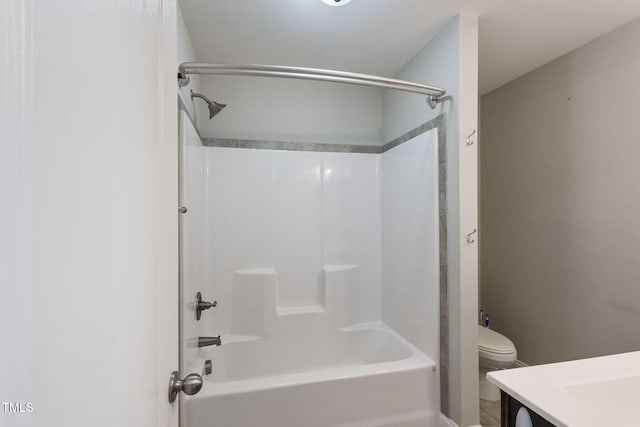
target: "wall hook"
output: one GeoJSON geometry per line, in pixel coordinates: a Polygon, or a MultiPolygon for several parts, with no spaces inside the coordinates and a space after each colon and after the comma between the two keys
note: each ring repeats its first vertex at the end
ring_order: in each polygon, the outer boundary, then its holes
{"type": "Polygon", "coordinates": [[[466,145],[469,146],[473,145],[474,141],[471,139],[476,133],[476,129],[474,129],[472,133],[466,137],[466,145]]]}
{"type": "Polygon", "coordinates": [[[473,237],[473,235],[477,233],[477,229],[473,228],[475,229],[470,233],[466,235],[466,240],[468,244],[471,244],[475,242],[475,240],[473,237]]]}

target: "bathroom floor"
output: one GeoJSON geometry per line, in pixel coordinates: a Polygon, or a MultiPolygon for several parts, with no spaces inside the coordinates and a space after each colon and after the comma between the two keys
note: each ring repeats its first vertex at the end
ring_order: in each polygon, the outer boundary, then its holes
{"type": "Polygon", "coordinates": [[[480,423],[482,427],[500,427],[500,415],[501,409],[499,400],[495,401],[480,399],[480,423]]]}

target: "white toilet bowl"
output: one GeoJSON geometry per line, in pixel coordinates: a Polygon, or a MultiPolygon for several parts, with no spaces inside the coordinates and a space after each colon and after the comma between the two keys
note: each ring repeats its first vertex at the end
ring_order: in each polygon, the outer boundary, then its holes
{"type": "Polygon", "coordinates": [[[496,401],[500,399],[500,392],[498,388],[486,380],[486,374],[492,370],[505,369],[512,367],[517,359],[517,352],[513,342],[506,337],[493,330],[478,325],[479,372],[480,394],[481,399],[496,401]]]}

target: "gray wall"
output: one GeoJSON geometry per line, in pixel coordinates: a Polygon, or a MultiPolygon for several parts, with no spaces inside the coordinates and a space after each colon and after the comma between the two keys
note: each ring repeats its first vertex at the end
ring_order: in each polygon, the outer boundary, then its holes
{"type": "Polygon", "coordinates": [[[521,361],[534,364],[594,356],[640,349],[640,182],[640,20],[636,20],[482,97],[481,188],[481,298],[483,308],[490,313],[494,328],[514,340],[521,361]]]}
{"type": "MultiPolygon", "coordinates": [[[[180,4],[177,4],[177,60],[176,69],[182,62],[194,62],[198,60],[194,49],[192,43],[188,28],[184,19],[180,4]]],[[[190,98],[190,91],[193,90],[193,92],[200,93],[200,76],[194,75],[190,77],[190,83],[186,87],[180,88],[178,92],[182,99],[184,104],[191,115],[194,115],[194,104],[190,98]]],[[[203,105],[205,105],[201,99],[197,101],[203,105]]],[[[206,111],[206,107],[203,107],[206,111]]]]}
{"type": "Polygon", "coordinates": [[[209,76],[201,79],[201,89],[204,94],[219,102],[228,104],[227,108],[212,120],[208,120],[206,107],[203,102],[196,109],[199,128],[202,135],[207,137],[294,141],[298,142],[373,145],[382,145],[385,141],[381,140],[383,106],[382,89],[344,84],[286,79],[227,76],[209,76]]]}

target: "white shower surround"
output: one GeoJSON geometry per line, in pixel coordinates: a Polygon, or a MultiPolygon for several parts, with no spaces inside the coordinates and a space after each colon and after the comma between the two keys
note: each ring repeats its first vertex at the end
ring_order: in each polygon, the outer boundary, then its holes
{"type": "Polygon", "coordinates": [[[363,426],[436,425],[439,414],[438,357],[439,298],[437,129],[426,132],[383,154],[330,153],[203,147],[189,121],[183,120],[188,142],[184,150],[183,203],[190,210],[183,217],[182,372],[202,372],[204,360],[212,359],[215,373],[205,376],[205,385],[199,395],[185,399],[184,421],[188,427],[206,425],[207,419],[226,420],[222,425],[299,425],[324,427],[344,425],[363,426]],[[194,321],[193,298],[199,290],[207,300],[218,300],[218,306],[204,313],[201,322],[194,321]],[[198,336],[222,335],[223,347],[196,348],[195,343],[198,336]],[[407,396],[406,387],[417,390],[407,396]]]}

